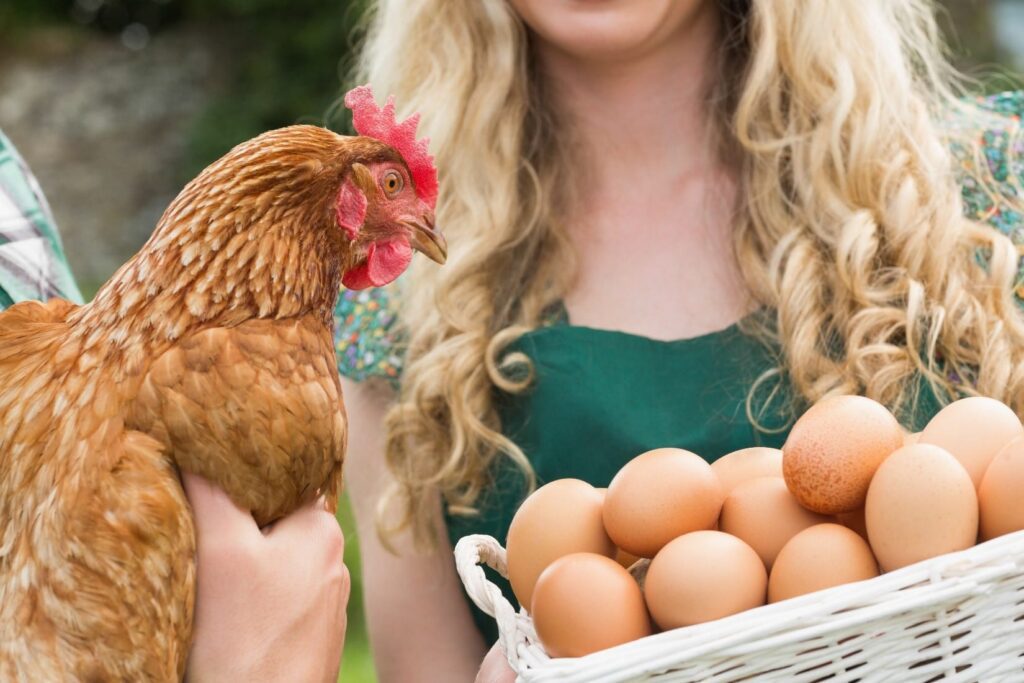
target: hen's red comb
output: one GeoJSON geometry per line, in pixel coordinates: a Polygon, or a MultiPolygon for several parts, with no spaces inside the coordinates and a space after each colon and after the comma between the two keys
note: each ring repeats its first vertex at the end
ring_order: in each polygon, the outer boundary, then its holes
{"type": "Polygon", "coordinates": [[[412,176],[418,196],[432,208],[435,206],[438,190],[437,172],[428,149],[428,139],[417,140],[415,135],[420,114],[414,114],[400,123],[396,122],[393,97],[389,97],[383,109],[377,106],[370,86],[364,85],[352,89],[345,95],[344,103],[353,112],[353,125],[358,134],[376,139],[394,148],[403,158],[412,176]]]}

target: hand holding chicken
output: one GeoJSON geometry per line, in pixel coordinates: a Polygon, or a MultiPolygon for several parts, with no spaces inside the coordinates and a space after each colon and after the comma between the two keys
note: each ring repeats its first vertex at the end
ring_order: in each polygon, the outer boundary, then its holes
{"type": "Polygon", "coordinates": [[[388,284],[409,265],[414,248],[441,264],[447,255],[444,239],[433,227],[438,178],[424,141],[415,140],[416,116],[397,124],[392,102],[379,109],[365,86],[346,95],[358,136],[344,137],[318,127],[298,126],[271,131],[235,148],[192,181],[166,210],[149,242],[102,287],[92,302],[81,307],[59,300],[20,303],[0,315],[0,624],[0,680],[174,680],[182,677],[191,639],[195,582],[193,522],[178,477],[178,469],[201,475],[223,489],[261,525],[275,521],[320,495],[337,496],[346,442],[346,421],[332,345],[332,312],[341,284],[354,289],[388,284]]]}

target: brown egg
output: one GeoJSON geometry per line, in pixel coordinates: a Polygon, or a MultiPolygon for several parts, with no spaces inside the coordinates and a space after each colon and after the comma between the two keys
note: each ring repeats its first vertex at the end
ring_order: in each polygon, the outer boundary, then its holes
{"type": "Polygon", "coordinates": [[[1024,428],[1015,413],[1003,403],[987,397],[969,397],[951,403],[934,416],[921,433],[919,443],[939,446],[954,456],[968,472],[977,489],[980,485],[988,464],[1003,447],[1015,438],[1024,435],[1024,428]]]}
{"type": "Polygon", "coordinates": [[[794,536],[781,550],[772,569],[768,586],[768,601],[772,603],[840,585],[878,577],[878,567],[868,543],[854,531],[838,524],[826,523],[807,528],[794,536]]]}
{"type": "Polygon", "coordinates": [[[769,571],[778,553],[790,538],[808,527],[831,521],[828,517],[812,512],[801,506],[791,494],[782,478],[772,476],[748,480],[735,487],[724,503],[719,522],[721,530],[742,540],[755,550],[769,571]]]}
{"type": "Polygon", "coordinates": [[[838,396],[819,401],[796,421],[783,448],[783,473],[787,485],[800,504],[812,511],[824,514],[833,514],[852,511],[862,506],[874,472],[885,458],[903,444],[903,430],[888,409],[873,400],[859,396],[838,396]]]}
{"type": "Polygon", "coordinates": [[[921,432],[915,432],[913,433],[905,433],[903,446],[912,445],[918,443],[920,439],[921,432]]]}
{"type": "Polygon", "coordinates": [[[708,463],[693,453],[681,449],[665,448],[641,454],[626,464],[616,475],[608,487],[603,512],[604,523],[608,534],[619,548],[639,557],[652,557],[669,541],[688,532],[712,527],[716,522],[724,497],[721,485],[708,463]]]}
{"type": "Polygon", "coordinates": [[[522,605],[530,605],[535,582],[543,570],[558,557],[578,552],[591,552],[611,557],[617,550],[604,529],[602,514],[603,495],[587,483],[576,479],[563,479],[551,482],[541,487],[528,497],[517,511],[510,526],[506,541],[508,574],[513,591],[522,605]]]}
{"type": "Polygon", "coordinates": [[[854,531],[866,541],[868,540],[865,516],[865,509],[862,507],[853,511],[844,513],[840,513],[836,515],[836,521],[846,527],[854,531]]]}
{"type": "Polygon", "coordinates": [[[969,475],[960,463],[945,450],[933,445],[920,443],[899,449],[883,462],[871,483],[866,502],[865,513],[869,541],[883,571],[890,571],[943,554],[974,546],[978,531],[978,507],[977,496],[969,475]]]}
{"type": "Polygon", "coordinates": [[[752,447],[732,452],[718,459],[711,463],[712,469],[718,477],[726,497],[739,484],[758,477],[775,476],[782,477],[782,453],[779,449],[760,447],[752,447]]]}
{"type": "Polygon", "coordinates": [[[547,653],[553,657],[578,657],[641,638],[650,634],[652,630],[641,590],[629,573],[616,562],[602,555],[587,553],[574,553],[560,558],[547,567],[536,582],[531,609],[535,629],[547,653]]]}
{"type": "Polygon", "coordinates": [[[705,530],[693,532],[677,538],[665,546],[651,562],[646,575],[644,592],[649,611],[656,624],[665,630],[714,620],[765,604],[767,573],[761,560],[753,549],[741,540],[722,532],[705,530]]]}
{"type": "Polygon", "coordinates": [[[978,492],[980,515],[980,536],[982,540],[989,540],[1001,535],[1024,530],[1024,438],[1019,438],[1010,442],[994,457],[985,474],[978,492]]]}

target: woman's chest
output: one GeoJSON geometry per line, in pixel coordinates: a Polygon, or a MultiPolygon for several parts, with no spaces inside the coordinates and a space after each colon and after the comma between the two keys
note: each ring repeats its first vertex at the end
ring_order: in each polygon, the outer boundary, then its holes
{"type": "Polygon", "coordinates": [[[631,335],[569,326],[558,326],[537,332],[524,340],[523,349],[534,362],[535,379],[531,389],[522,395],[507,397],[502,402],[503,431],[521,447],[536,471],[540,483],[562,477],[576,477],[604,487],[623,464],[640,453],[658,447],[682,447],[712,461],[731,451],[755,445],[780,446],[792,407],[792,396],[773,372],[776,364],[768,347],[733,328],[681,342],[661,342],[631,335]]]}
{"type": "Polygon", "coordinates": [[[583,218],[568,222],[575,253],[575,279],[564,300],[575,324],[598,328],[624,330],[655,339],[687,339],[725,328],[749,312],[749,292],[734,255],[731,204],[702,174],[668,191],[653,194],[636,187],[629,194],[609,203],[606,197],[583,218]]]}

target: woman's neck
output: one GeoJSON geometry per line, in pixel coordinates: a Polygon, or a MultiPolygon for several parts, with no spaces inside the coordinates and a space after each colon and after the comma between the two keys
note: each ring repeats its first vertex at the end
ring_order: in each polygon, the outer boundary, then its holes
{"type": "Polygon", "coordinates": [[[719,17],[716,3],[710,2],[672,35],[667,36],[642,51],[612,59],[590,59],[574,56],[542,42],[537,45],[537,59],[556,107],[573,130],[578,150],[588,169],[587,182],[591,189],[598,192],[609,184],[621,184],[623,177],[645,178],[655,171],[664,182],[717,164],[709,135],[707,96],[714,68],[719,17]]]}
{"type": "Polygon", "coordinates": [[[670,35],[646,42],[643,51],[606,60],[584,60],[539,41],[537,59],[554,106],[572,133],[574,197],[565,221],[577,251],[577,272],[564,301],[575,324],[618,329],[662,339],[686,338],[728,326],[751,309],[731,246],[736,174],[719,156],[707,102],[716,68],[716,44],[720,35],[717,2],[705,2],[702,9],[670,35]]]}

